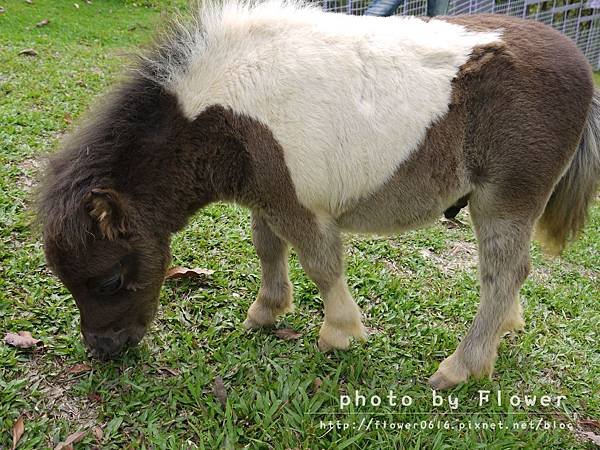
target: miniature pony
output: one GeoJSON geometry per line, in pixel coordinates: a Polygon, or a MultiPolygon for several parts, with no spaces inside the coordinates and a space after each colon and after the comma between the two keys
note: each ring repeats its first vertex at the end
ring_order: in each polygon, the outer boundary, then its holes
{"type": "Polygon", "coordinates": [[[437,389],[449,388],[470,378],[491,375],[501,334],[524,326],[518,292],[530,270],[529,248],[534,228],[550,250],[557,252],[582,229],[600,178],[600,96],[595,93],[589,64],[570,40],[545,25],[504,16],[482,15],[428,19],[409,17],[360,17],[324,13],[313,7],[277,1],[248,4],[233,0],[222,5],[206,2],[187,24],[176,25],[143,54],[125,78],[52,157],[39,206],[48,263],[72,293],[80,311],[83,338],[95,355],[107,358],[140,341],[156,312],[160,290],[170,258],[170,236],[182,228],[196,210],[216,201],[234,202],[251,209],[253,240],[262,268],[262,285],[243,325],[249,328],[272,326],[280,315],[292,309],[292,291],[287,268],[288,246],[293,246],[306,273],[317,285],[324,303],[324,319],[318,344],[322,350],[349,348],[351,338],[367,338],[359,310],[344,279],[341,232],[395,233],[423,226],[468,203],[478,242],[481,302],[473,324],[454,353],[445,359],[429,382],[437,389]]]}

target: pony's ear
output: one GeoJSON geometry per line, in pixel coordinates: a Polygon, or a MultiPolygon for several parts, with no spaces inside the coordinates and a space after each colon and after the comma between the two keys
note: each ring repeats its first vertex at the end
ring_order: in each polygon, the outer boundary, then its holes
{"type": "Polygon", "coordinates": [[[114,240],[127,234],[129,226],[125,202],[121,195],[113,189],[107,188],[95,188],[86,194],[84,201],[86,211],[95,222],[102,237],[108,240],[114,240]]]}

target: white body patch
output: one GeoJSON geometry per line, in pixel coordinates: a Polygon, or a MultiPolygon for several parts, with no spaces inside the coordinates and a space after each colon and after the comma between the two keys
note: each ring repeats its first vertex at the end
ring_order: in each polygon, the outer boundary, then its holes
{"type": "Polygon", "coordinates": [[[190,63],[184,68],[174,67],[163,82],[177,97],[186,116],[193,119],[210,105],[219,104],[256,119],[267,125],[283,148],[286,162],[300,202],[310,210],[332,218],[340,214],[355,200],[376,191],[417,148],[428,127],[447,112],[451,97],[451,81],[468,58],[474,46],[488,44],[499,40],[499,33],[468,32],[464,27],[437,20],[424,21],[413,17],[361,17],[322,12],[315,9],[275,1],[248,6],[234,2],[219,6],[204,6],[199,16],[199,30],[188,34],[190,41],[183,44],[190,63]]]}

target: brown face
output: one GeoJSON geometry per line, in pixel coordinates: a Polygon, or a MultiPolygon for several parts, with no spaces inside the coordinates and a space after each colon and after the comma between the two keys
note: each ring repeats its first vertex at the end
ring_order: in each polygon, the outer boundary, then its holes
{"type": "MultiPolygon", "coordinates": [[[[91,351],[93,356],[103,359],[111,358],[128,346],[136,345],[143,337],[157,310],[159,294],[170,259],[169,240],[150,235],[146,236],[134,231],[107,233],[98,226],[98,235],[85,244],[85,248],[66,250],[55,241],[46,239],[45,251],[48,264],[69,290],[73,296],[79,309],[81,318],[81,330],[85,344],[91,351]]],[[[111,220],[110,213],[103,212],[102,220],[111,220]]],[[[105,208],[113,208],[112,219],[115,219],[114,206],[106,203],[105,208]]],[[[69,238],[64,235],[61,241],[69,238]]]]}

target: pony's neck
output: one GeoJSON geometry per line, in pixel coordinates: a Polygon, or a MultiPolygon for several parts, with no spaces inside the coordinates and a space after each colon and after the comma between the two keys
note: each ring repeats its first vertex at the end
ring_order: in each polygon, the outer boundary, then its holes
{"type": "Polygon", "coordinates": [[[214,106],[209,108],[179,132],[170,146],[169,158],[161,158],[160,162],[147,160],[137,172],[142,178],[131,183],[137,184],[136,190],[146,208],[157,225],[170,232],[175,232],[184,227],[190,217],[199,209],[213,202],[224,201],[245,203],[248,190],[247,184],[251,169],[245,142],[244,131],[233,114],[221,107],[214,106]]]}

